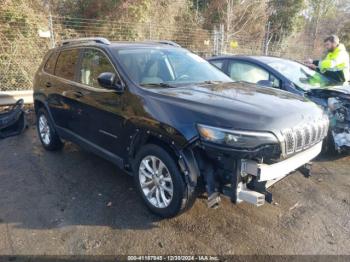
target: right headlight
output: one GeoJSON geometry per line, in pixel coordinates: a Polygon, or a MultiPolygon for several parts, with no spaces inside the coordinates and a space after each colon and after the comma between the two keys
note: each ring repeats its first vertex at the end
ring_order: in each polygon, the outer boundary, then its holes
{"type": "Polygon", "coordinates": [[[200,135],[203,140],[214,143],[239,148],[256,148],[263,145],[270,144],[274,144],[279,143],[277,139],[272,133],[264,132],[260,132],[237,130],[227,129],[215,127],[199,124],[197,124],[197,128],[200,135]]]}

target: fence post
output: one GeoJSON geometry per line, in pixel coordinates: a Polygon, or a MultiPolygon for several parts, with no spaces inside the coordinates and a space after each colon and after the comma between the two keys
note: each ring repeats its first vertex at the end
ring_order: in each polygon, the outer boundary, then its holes
{"type": "Polygon", "coordinates": [[[269,45],[270,29],[270,22],[269,20],[266,27],[265,37],[264,38],[263,49],[263,53],[266,57],[268,55],[269,51],[269,45]]]}
{"type": "Polygon", "coordinates": [[[149,21],[149,40],[152,40],[152,23],[153,22],[149,21]]]}
{"type": "Polygon", "coordinates": [[[55,39],[53,25],[53,21],[52,16],[50,11],[49,16],[49,28],[50,34],[51,48],[54,48],[55,46],[55,39]]]}
{"type": "Polygon", "coordinates": [[[213,54],[214,56],[218,55],[218,49],[217,51],[218,44],[217,31],[216,26],[214,26],[213,31],[213,54]]]}
{"type": "Polygon", "coordinates": [[[225,51],[226,53],[225,42],[225,28],[224,24],[220,24],[220,47],[219,54],[222,55],[225,51]]]}

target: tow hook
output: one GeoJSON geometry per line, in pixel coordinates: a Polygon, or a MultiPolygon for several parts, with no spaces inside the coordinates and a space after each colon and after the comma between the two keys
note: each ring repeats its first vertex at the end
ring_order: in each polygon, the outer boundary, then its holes
{"type": "Polygon", "coordinates": [[[312,163],[310,162],[300,167],[298,170],[304,177],[309,178],[311,175],[312,163]]]}
{"type": "Polygon", "coordinates": [[[263,193],[265,196],[265,201],[269,203],[270,204],[271,204],[273,200],[272,195],[272,193],[267,190],[266,189],[264,193],[263,193]]]}
{"type": "Polygon", "coordinates": [[[219,207],[221,201],[220,194],[217,192],[215,192],[209,196],[208,199],[208,203],[207,201],[208,208],[210,208],[215,209],[219,207]]]}
{"type": "Polygon", "coordinates": [[[266,182],[257,182],[255,178],[254,180],[247,184],[247,187],[251,190],[253,190],[262,194],[265,196],[265,200],[266,202],[271,204],[273,200],[272,194],[271,192],[267,190],[266,186],[266,182]]]}

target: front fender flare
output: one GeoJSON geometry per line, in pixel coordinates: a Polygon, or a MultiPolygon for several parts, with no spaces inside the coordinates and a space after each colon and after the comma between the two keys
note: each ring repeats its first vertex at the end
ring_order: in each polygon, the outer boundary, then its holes
{"type": "Polygon", "coordinates": [[[142,145],[153,142],[166,147],[171,150],[177,161],[180,169],[184,176],[187,184],[193,189],[196,187],[198,178],[200,175],[200,171],[192,148],[196,145],[196,139],[186,144],[185,146],[172,139],[168,136],[155,131],[142,129],[137,128],[133,136],[129,148],[129,161],[131,164],[137,152],[137,151],[142,145]]]}

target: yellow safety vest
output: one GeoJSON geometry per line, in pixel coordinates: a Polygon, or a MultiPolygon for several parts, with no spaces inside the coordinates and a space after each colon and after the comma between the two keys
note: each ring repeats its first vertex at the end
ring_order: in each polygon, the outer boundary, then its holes
{"type": "Polygon", "coordinates": [[[346,82],[350,80],[350,74],[349,55],[344,45],[343,44],[339,44],[337,48],[333,51],[332,52],[328,52],[324,59],[319,62],[319,66],[321,73],[325,73],[327,71],[331,71],[335,72],[338,71],[343,71],[344,77],[346,82]]]}

